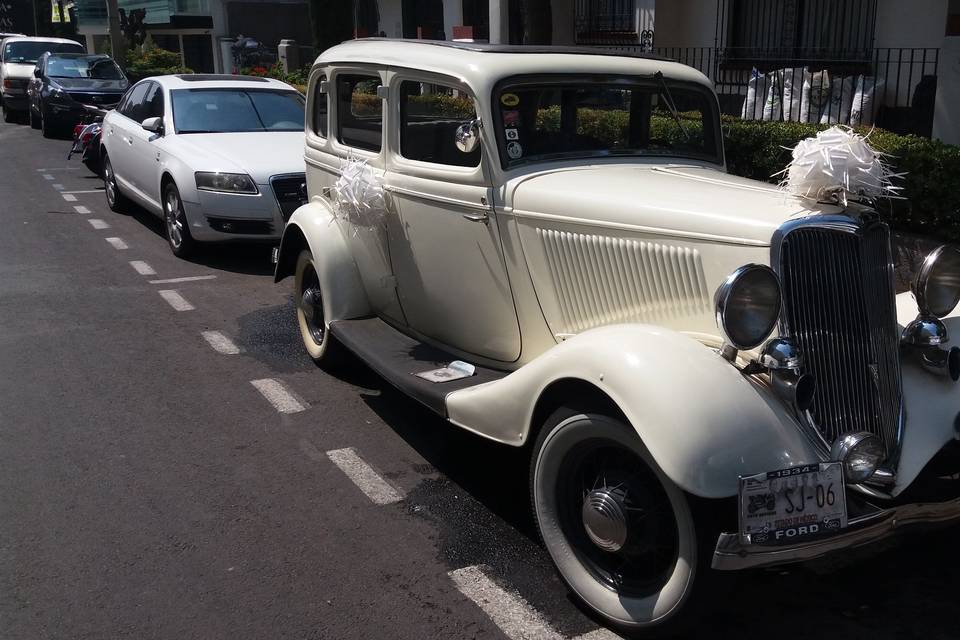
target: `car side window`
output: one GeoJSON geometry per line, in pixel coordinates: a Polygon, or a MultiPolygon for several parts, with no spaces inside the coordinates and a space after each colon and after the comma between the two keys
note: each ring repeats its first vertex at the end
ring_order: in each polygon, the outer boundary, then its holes
{"type": "Polygon", "coordinates": [[[144,100],[153,83],[145,82],[135,86],[130,92],[127,97],[125,103],[120,110],[121,114],[139,123],[145,118],[139,117],[144,111],[144,100]]]}
{"type": "Polygon", "coordinates": [[[336,91],[337,97],[337,125],[338,139],[342,144],[370,151],[379,152],[382,146],[383,116],[383,101],[377,94],[377,89],[380,85],[379,76],[361,75],[338,75],[336,91]]]}
{"type": "Polygon", "coordinates": [[[453,166],[474,167],[480,165],[480,147],[469,153],[460,152],[455,143],[455,135],[459,126],[477,118],[473,100],[462,91],[440,84],[409,81],[403,81],[400,85],[400,150],[403,157],[414,160],[453,166]]]}
{"type": "Polygon", "coordinates": [[[156,83],[152,83],[144,99],[144,103],[143,116],[140,122],[144,119],[155,117],[163,118],[164,114],[164,99],[162,87],[156,83]]]}
{"type": "Polygon", "coordinates": [[[326,75],[324,74],[319,77],[314,90],[313,129],[318,136],[326,138],[328,135],[328,115],[329,109],[328,105],[329,97],[329,91],[325,92],[321,92],[321,84],[326,81],[326,75]]]}

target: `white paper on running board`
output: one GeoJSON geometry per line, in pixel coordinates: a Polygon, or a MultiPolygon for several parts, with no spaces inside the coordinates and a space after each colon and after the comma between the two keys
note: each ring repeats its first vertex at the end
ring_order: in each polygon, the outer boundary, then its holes
{"type": "Polygon", "coordinates": [[[452,361],[448,366],[423,372],[413,374],[431,382],[437,383],[448,382],[473,376],[475,373],[475,366],[462,361],[452,361]]]}

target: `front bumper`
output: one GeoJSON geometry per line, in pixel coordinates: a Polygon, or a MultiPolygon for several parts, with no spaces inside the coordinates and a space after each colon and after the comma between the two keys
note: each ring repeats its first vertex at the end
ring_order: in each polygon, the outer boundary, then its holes
{"type": "Polygon", "coordinates": [[[9,91],[3,94],[3,104],[8,110],[15,111],[26,111],[28,108],[28,96],[25,94],[10,94],[9,91]]]}
{"type": "Polygon", "coordinates": [[[258,242],[277,243],[281,237],[284,226],[283,218],[272,192],[258,185],[261,190],[260,196],[241,196],[202,191],[198,192],[198,202],[184,202],[183,205],[192,236],[197,240],[203,242],[258,242]],[[224,232],[224,228],[232,228],[230,232],[224,232]]]}
{"type": "Polygon", "coordinates": [[[719,536],[711,566],[717,570],[737,570],[773,566],[813,560],[835,552],[861,547],[891,536],[907,527],[921,525],[943,525],[960,522],[960,497],[946,502],[904,504],[884,509],[849,520],[847,529],[837,535],[788,546],[770,546],[743,544],[738,533],[724,533],[719,536]]]}

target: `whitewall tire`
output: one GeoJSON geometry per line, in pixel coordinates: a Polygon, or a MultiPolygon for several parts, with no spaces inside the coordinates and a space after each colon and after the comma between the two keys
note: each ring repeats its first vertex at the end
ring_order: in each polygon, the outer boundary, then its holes
{"type": "Polygon", "coordinates": [[[562,578],[578,597],[613,626],[628,630],[652,629],[671,631],[684,624],[682,611],[692,595],[698,564],[697,531],[688,498],[658,467],[632,427],[613,417],[561,409],[547,422],[534,447],[530,484],[535,517],[543,540],[562,578]]]}
{"type": "Polygon", "coordinates": [[[335,369],[343,364],[346,356],[344,348],[329,331],[329,325],[324,308],[324,296],[329,294],[322,290],[318,274],[310,250],[304,250],[298,255],[295,272],[294,303],[296,307],[297,322],[305,350],[317,365],[325,369],[335,369]]]}

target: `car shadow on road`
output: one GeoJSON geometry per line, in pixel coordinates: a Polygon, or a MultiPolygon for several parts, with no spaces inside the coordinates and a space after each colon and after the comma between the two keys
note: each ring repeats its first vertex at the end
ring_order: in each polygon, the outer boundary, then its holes
{"type": "MultiPolygon", "coordinates": [[[[274,272],[274,266],[271,259],[272,244],[260,242],[238,242],[234,243],[204,243],[196,254],[185,261],[213,269],[247,275],[272,276],[274,272]]],[[[137,205],[129,204],[127,214],[151,231],[166,243],[166,233],[163,220],[137,205]]]]}
{"type": "MultiPolygon", "coordinates": [[[[843,552],[839,556],[785,568],[740,572],[726,577],[733,588],[711,595],[712,604],[700,623],[714,637],[749,637],[761,626],[768,628],[789,628],[788,637],[834,636],[888,638],[956,638],[954,601],[960,582],[960,564],[954,558],[956,527],[952,530],[914,531],[866,551],[843,552]]],[[[407,498],[410,509],[433,520],[439,529],[438,546],[442,559],[452,568],[483,563],[510,577],[512,587],[551,618],[563,616],[561,604],[542,600],[538,583],[549,561],[536,532],[528,495],[529,449],[496,444],[455,427],[393,388],[360,363],[364,387],[375,390],[362,399],[396,433],[415,449],[442,477],[425,478],[407,498]],[[518,561],[536,577],[516,575],[518,561]],[[511,529],[523,535],[518,542],[511,529]]]]}

